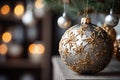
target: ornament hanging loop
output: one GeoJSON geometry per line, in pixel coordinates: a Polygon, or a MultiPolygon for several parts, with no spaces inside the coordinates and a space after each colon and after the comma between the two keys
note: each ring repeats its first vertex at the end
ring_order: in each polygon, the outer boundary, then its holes
{"type": "Polygon", "coordinates": [[[81,23],[82,25],[86,24],[90,24],[91,23],[91,19],[88,17],[84,17],[81,19],[81,23]]]}
{"type": "Polygon", "coordinates": [[[84,8],[84,12],[83,16],[86,17],[88,17],[88,6],[89,8],[88,4],[88,0],[87,1],[86,6],[84,8]]]}
{"type": "Polygon", "coordinates": [[[86,9],[85,7],[84,12],[83,16],[85,16],[81,19],[81,23],[82,25],[86,24],[90,24],[91,22],[90,16],[89,18],[88,15],[88,0],[87,0],[86,9]]]}

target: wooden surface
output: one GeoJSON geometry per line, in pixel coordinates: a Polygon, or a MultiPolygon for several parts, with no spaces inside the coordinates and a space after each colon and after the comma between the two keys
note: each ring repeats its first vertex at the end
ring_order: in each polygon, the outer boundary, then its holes
{"type": "Polygon", "coordinates": [[[102,71],[96,74],[92,75],[82,75],[72,71],[69,69],[68,68],[61,60],[60,57],[56,56],[52,58],[53,68],[53,80],[86,80],[84,79],[91,80],[103,79],[106,80],[106,79],[109,80],[107,79],[114,80],[120,80],[120,62],[116,61],[118,60],[112,59],[109,65],[102,71]]]}

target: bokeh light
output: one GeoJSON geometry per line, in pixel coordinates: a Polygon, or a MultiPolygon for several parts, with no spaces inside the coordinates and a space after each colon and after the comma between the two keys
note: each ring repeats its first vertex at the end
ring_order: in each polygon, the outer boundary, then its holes
{"type": "Polygon", "coordinates": [[[35,3],[35,7],[39,9],[44,7],[43,1],[41,0],[36,0],[35,3]]]}
{"type": "Polygon", "coordinates": [[[4,34],[3,32],[2,39],[3,41],[7,43],[11,41],[12,37],[11,33],[9,32],[5,32],[4,34]]]}
{"type": "Polygon", "coordinates": [[[2,15],[6,15],[9,14],[10,10],[10,6],[8,5],[3,5],[1,9],[1,13],[2,15]]]}
{"type": "Polygon", "coordinates": [[[29,73],[24,74],[22,75],[20,80],[35,80],[33,75],[29,73]]]}
{"type": "Polygon", "coordinates": [[[23,51],[23,49],[21,45],[22,44],[14,43],[13,42],[9,44],[8,47],[8,55],[11,57],[20,57],[23,51]]]}
{"type": "Polygon", "coordinates": [[[22,16],[24,12],[24,6],[21,4],[19,4],[15,6],[14,10],[14,14],[17,16],[22,16]]]}
{"type": "Polygon", "coordinates": [[[45,51],[45,46],[44,45],[39,43],[40,44],[36,44],[32,43],[34,44],[30,44],[29,48],[29,52],[32,54],[43,54],[45,51]]]}
{"type": "Polygon", "coordinates": [[[0,44],[0,54],[5,55],[7,53],[8,49],[7,45],[3,44],[0,44]]]}

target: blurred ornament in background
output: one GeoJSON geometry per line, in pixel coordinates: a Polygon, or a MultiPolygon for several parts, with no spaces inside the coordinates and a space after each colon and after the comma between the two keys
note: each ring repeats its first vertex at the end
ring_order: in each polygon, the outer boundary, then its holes
{"type": "Polygon", "coordinates": [[[31,54],[44,54],[45,50],[45,46],[41,43],[34,43],[29,46],[29,50],[31,54]]]}
{"type": "Polygon", "coordinates": [[[113,43],[116,41],[116,35],[117,35],[116,31],[113,27],[109,27],[104,23],[101,28],[106,31],[111,38],[113,43]]]}
{"type": "Polygon", "coordinates": [[[2,55],[6,55],[6,54],[8,50],[8,48],[6,44],[0,44],[0,54],[2,55]]]}
{"type": "Polygon", "coordinates": [[[8,15],[10,13],[10,9],[11,10],[9,5],[6,4],[2,6],[1,9],[1,14],[4,15],[8,15]]]}
{"type": "Polygon", "coordinates": [[[71,20],[66,16],[66,12],[65,14],[64,12],[62,16],[58,18],[57,22],[60,28],[62,28],[62,29],[70,27],[71,24],[71,20]]]}
{"type": "Polygon", "coordinates": [[[8,80],[6,76],[2,74],[0,74],[0,80],[8,80]]]}
{"type": "Polygon", "coordinates": [[[14,39],[15,41],[20,43],[23,42],[24,38],[24,33],[23,26],[21,25],[16,25],[16,27],[15,25],[13,29],[12,27],[12,32],[11,32],[13,37],[13,41],[14,39]]]}
{"type": "Polygon", "coordinates": [[[119,39],[115,41],[114,46],[114,56],[119,62],[120,60],[120,39],[119,39]]]}
{"type": "Polygon", "coordinates": [[[2,34],[2,38],[3,42],[8,43],[12,40],[12,34],[9,32],[5,32],[2,34]]]}
{"type": "Polygon", "coordinates": [[[113,28],[116,30],[117,36],[116,38],[117,40],[120,39],[120,25],[119,27],[120,23],[120,19],[119,22],[117,26],[113,28]]]}
{"type": "Polygon", "coordinates": [[[34,4],[34,14],[36,18],[40,18],[44,16],[45,12],[45,2],[44,4],[43,0],[36,0],[34,4]]]}
{"type": "Polygon", "coordinates": [[[22,3],[20,3],[16,5],[14,9],[14,14],[17,16],[15,17],[21,18],[24,13],[24,7],[22,3]]]}
{"type": "Polygon", "coordinates": [[[27,74],[23,74],[20,79],[21,80],[35,80],[32,74],[26,73],[27,74]]]}
{"type": "Polygon", "coordinates": [[[27,35],[27,39],[31,41],[32,41],[36,40],[38,35],[37,28],[36,26],[32,27],[27,27],[27,33],[26,31],[27,35]]]}
{"type": "Polygon", "coordinates": [[[33,10],[33,6],[32,2],[28,2],[27,5],[27,9],[25,13],[22,17],[22,21],[25,25],[29,27],[30,26],[31,27],[35,25],[35,20],[33,15],[33,11],[31,10],[33,10]]]}
{"type": "Polygon", "coordinates": [[[28,49],[29,53],[29,57],[32,62],[37,63],[41,61],[44,53],[45,53],[45,47],[43,43],[44,42],[35,42],[37,43],[33,43],[29,45],[28,49]]]}
{"type": "Polygon", "coordinates": [[[63,29],[66,28],[70,27],[71,25],[71,21],[67,15],[68,5],[69,4],[69,0],[63,0],[64,11],[61,17],[58,18],[57,22],[59,27],[63,29]]]}
{"type": "Polygon", "coordinates": [[[119,18],[114,14],[113,13],[112,8],[110,11],[110,14],[106,16],[105,20],[105,24],[109,27],[114,27],[118,24],[119,20],[119,18]]]}
{"type": "Polygon", "coordinates": [[[8,50],[8,48],[6,44],[2,43],[1,45],[0,43],[0,61],[5,61],[7,52],[8,50]]]}
{"type": "Polygon", "coordinates": [[[21,57],[23,50],[23,49],[22,45],[17,43],[12,42],[8,44],[8,55],[12,58],[17,58],[21,57]]]}

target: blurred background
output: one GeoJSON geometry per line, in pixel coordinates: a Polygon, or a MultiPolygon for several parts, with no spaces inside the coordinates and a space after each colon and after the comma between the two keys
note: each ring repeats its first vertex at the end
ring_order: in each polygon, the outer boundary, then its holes
{"type": "MultiPolygon", "coordinates": [[[[1,0],[0,3],[0,80],[52,80],[52,63],[51,61],[52,57],[59,54],[58,51],[59,39],[60,41],[61,37],[68,27],[63,29],[58,26],[57,22],[58,18],[63,14],[61,13],[67,11],[63,9],[63,5],[62,1],[58,0],[61,4],[61,6],[57,7],[56,6],[56,5],[60,5],[55,3],[57,0],[8,0],[1,0]],[[55,8],[55,12],[54,9],[49,8],[49,6],[50,6],[54,8],[55,8]],[[49,1],[54,1],[50,5],[49,1]]],[[[105,14],[101,13],[97,13],[92,11],[89,15],[92,17],[92,22],[97,25],[101,26],[104,22],[104,19],[106,15],[107,12],[108,14],[110,9],[107,9],[105,14]]],[[[71,20],[71,26],[75,24],[80,23],[81,15],[78,11],[78,13],[79,17],[74,16],[75,13],[71,15],[69,13],[68,15],[71,20]]],[[[98,1],[105,1],[103,0],[95,0],[100,3],[102,4],[104,2],[100,2],[98,1]]],[[[116,28],[118,35],[119,33],[119,28],[120,27],[116,28]]]]}

